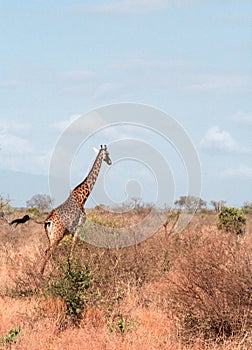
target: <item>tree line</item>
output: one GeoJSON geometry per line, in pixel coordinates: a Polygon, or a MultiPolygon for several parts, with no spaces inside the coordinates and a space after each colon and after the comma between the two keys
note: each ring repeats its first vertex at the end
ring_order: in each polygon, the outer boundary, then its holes
{"type": "MultiPolygon", "coordinates": [[[[226,200],[211,200],[209,203],[201,198],[191,195],[186,196],[180,196],[180,199],[175,200],[174,205],[176,209],[189,212],[193,212],[198,211],[207,210],[209,204],[215,212],[220,212],[221,208],[226,205],[226,200]]],[[[52,209],[53,204],[53,200],[49,195],[45,194],[34,194],[30,199],[26,201],[26,208],[35,208],[42,212],[46,212],[52,209]]],[[[0,195],[0,215],[4,212],[8,212],[11,207],[11,200],[0,195]]],[[[141,199],[137,197],[133,197],[132,202],[130,206],[135,209],[137,207],[142,207],[146,206],[141,199]]],[[[252,211],[252,202],[245,201],[241,208],[246,214],[252,211]]]]}

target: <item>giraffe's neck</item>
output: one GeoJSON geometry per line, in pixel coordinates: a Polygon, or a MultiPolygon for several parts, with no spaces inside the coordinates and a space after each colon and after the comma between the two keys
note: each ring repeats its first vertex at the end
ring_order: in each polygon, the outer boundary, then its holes
{"type": "Polygon", "coordinates": [[[100,151],[97,156],[92,167],[87,176],[83,181],[72,190],[71,195],[74,196],[80,206],[83,207],[83,206],[90,194],[93,188],[98,176],[101,166],[103,158],[103,156],[102,151],[100,151]]]}

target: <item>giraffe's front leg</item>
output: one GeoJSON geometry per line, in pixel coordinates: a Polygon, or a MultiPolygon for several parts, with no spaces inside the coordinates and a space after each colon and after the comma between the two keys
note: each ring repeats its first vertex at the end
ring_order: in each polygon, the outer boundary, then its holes
{"type": "Polygon", "coordinates": [[[73,254],[77,243],[79,239],[79,236],[75,235],[73,237],[70,253],[69,256],[69,261],[70,263],[73,259],[73,254]]]}
{"type": "Polygon", "coordinates": [[[69,257],[69,261],[72,261],[73,257],[73,255],[76,245],[80,238],[82,230],[86,220],[86,215],[82,215],[84,214],[80,215],[79,219],[75,232],[73,236],[72,244],[69,257]]]}

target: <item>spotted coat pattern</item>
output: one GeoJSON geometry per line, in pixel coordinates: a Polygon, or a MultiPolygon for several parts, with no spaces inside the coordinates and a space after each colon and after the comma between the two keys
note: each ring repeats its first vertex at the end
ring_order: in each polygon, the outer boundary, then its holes
{"type": "Polygon", "coordinates": [[[46,264],[54,250],[65,235],[72,234],[73,240],[69,258],[71,258],[82,228],[86,219],[86,215],[84,209],[84,205],[93,188],[99,173],[103,159],[109,166],[112,163],[109,157],[109,154],[106,146],[101,146],[92,168],[84,181],[83,181],[72,190],[68,198],[60,205],[55,209],[53,209],[44,221],[44,227],[49,242],[49,246],[45,253],[40,269],[41,274],[43,274],[46,264]]]}

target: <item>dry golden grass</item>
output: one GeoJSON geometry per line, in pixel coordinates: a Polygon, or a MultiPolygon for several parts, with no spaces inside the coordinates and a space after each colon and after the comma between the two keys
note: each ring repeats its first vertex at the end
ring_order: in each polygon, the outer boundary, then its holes
{"type": "MultiPolygon", "coordinates": [[[[65,261],[66,253],[69,248],[69,240],[64,241],[55,253],[47,268],[46,277],[42,280],[37,277],[37,267],[47,243],[43,227],[31,222],[14,229],[2,222],[0,234],[2,244],[0,250],[0,338],[7,335],[9,330],[21,326],[21,332],[11,344],[12,350],[56,350],[60,349],[89,350],[157,350],[248,350],[252,348],[251,330],[252,256],[251,218],[249,218],[246,235],[237,242],[237,238],[216,230],[216,215],[206,213],[196,215],[184,231],[178,235],[167,236],[163,228],[148,240],[136,246],[118,250],[100,249],[81,243],[77,248],[75,257],[83,266],[88,265],[89,273],[92,277],[89,284],[85,305],[77,325],[66,312],[67,308],[66,302],[61,297],[48,294],[48,287],[54,278],[58,281],[62,276],[54,268],[65,261]],[[228,325],[228,332],[217,323],[221,320],[228,325]],[[221,334],[211,328],[214,322],[218,325],[221,334]]],[[[125,218],[97,212],[104,219],[122,225],[125,218]]],[[[131,223],[139,221],[139,216],[144,213],[135,213],[127,218],[131,223]]],[[[0,348],[8,348],[3,343],[0,348]]]]}

